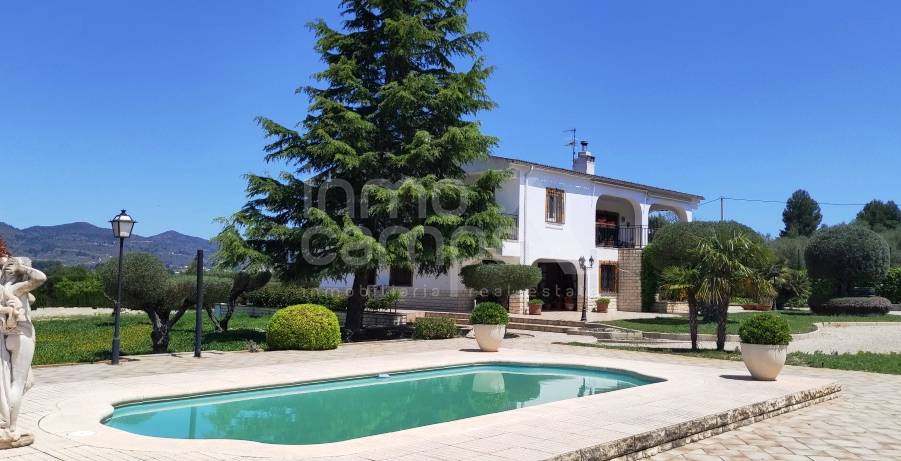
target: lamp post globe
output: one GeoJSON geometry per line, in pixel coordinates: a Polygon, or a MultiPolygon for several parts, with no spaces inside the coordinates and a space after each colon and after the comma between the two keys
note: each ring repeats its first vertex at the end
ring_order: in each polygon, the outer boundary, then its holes
{"type": "Polygon", "coordinates": [[[127,214],[126,210],[122,209],[119,215],[114,216],[110,222],[111,224],[114,237],[122,239],[130,237],[136,221],[132,217],[127,214]]]}
{"type": "Polygon", "coordinates": [[[119,363],[121,322],[120,318],[123,283],[123,269],[124,241],[131,236],[134,226],[137,222],[122,209],[120,214],[114,216],[110,222],[114,236],[119,239],[118,275],[117,276],[117,296],[114,311],[114,334],[112,343],[111,360],[111,364],[116,365],[119,363]]]}

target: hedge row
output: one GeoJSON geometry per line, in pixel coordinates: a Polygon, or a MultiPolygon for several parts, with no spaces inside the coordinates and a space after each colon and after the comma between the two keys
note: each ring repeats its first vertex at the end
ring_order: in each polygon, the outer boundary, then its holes
{"type": "Polygon", "coordinates": [[[294,305],[315,304],[324,306],[332,310],[346,310],[346,297],[341,294],[331,293],[314,288],[306,288],[287,285],[270,284],[258,290],[246,294],[246,300],[249,304],[260,307],[275,308],[281,308],[294,305]]]}
{"type": "Polygon", "coordinates": [[[811,306],[811,311],[818,315],[884,315],[888,313],[892,306],[891,301],[885,298],[876,296],[869,297],[856,297],[834,298],[816,306],[811,306]]]}

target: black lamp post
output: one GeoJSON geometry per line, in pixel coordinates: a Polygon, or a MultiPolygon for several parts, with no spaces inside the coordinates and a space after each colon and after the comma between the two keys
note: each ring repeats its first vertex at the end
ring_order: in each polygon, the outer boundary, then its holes
{"type": "Polygon", "coordinates": [[[116,365],[119,363],[120,350],[120,331],[121,327],[120,320],[121,303],[123,284],[123,263],[124,241],[131,236],[132,231],[136,221],[126,213],[124,209],[110,221],[114,237],[119,239],[119,254],[118,265],[117,288],[117,297],[114,310],[114,334],[112,344],[112,349],[111,364],[116,365]]]}
{"type": "Polygon", "coordinates": [[[583,256],[579,258],[579,265],[583,272],[583,282],[582,286],[583,290],[583,304],[581,318],[581,322],[587,322],[587,273],[589,269],[593,268],[594,261],[593,257],[589,257],[587,267],[586,264],[586,260],[583,256]]]}

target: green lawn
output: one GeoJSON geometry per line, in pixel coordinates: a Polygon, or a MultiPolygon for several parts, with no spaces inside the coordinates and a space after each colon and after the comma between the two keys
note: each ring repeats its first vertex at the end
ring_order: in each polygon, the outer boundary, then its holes
{"type": "MultiPolygon", "coordinates": [[[[780,311],[773,314],[781,316],[787,320],[793,333],[807,333],[815,330],[814,323],[825,322],[896,322],[901,321],[901,316],[892,315],[874,316],[818,316],[805,311],[780,311]]],[[[651,332],[680,333],[689,333],[688,320],[687,315],[677,317],[662,317],[638,319],[608,321],[603,323],[608,325],[637,330],[651,332]]],[[[728,315],[727,334],[738,334],[738,329],[741,321],[755,312],[743,312],[728,315]]],[[[709,322],[699,324],[699,334],[716,334],[716,322],[709,322]]]]}
{"type": "MultiPolygon", "coordinates": [[[[901,353],[879,353],[865,352],[837,354],[792,352],[788,356],[785,364],[789,365],[869,372],[888,374],[901,374],[901,353]]],[[[705,350],[693,351],[689,349],[655,348],[610,345],[574,342],[556,343],[572,346],[600,348],[675,355],[700,358],[741,361],[741,354],[734,351],[727,351],[705,350]]]]}
{"type": "MultiPolygon", "coordinates": [[[[35,320],[37,343],[33,364],[39,365],[80,362],[91,362],[109,359],[113,329],[113,317],[104,315],[35,320]]],[[[247,340],[252,340],[265,348],[265,328],[270,317],[253,318],[244,314],[235,314],[230,323],[230,330],[225,333],[214,333],[209,319],[204,315],[203,350],[247,350],[247,340]]],[[[121,348],[123,356],[152,353],[150,337],[151,327],[147,316],[143,314],[122,315],[121,348]]],[[[195,318],[193,312],[187,312],[171,331],[169,352],[180,352],[193,351],[194,343],[193,331],[195,318]]]]}

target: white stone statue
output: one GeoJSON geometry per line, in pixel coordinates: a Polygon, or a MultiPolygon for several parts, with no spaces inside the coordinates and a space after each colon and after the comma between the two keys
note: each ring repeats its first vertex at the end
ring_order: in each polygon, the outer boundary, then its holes
{"type": "Polygon", "coordinates": [[[46,280],[46,276],[40,271],[32,268],[29,259],[9,256],[0,257],[0,340],[0,409],[0,449],[19,447],[29,445],[33,442],[33,435],[19,432],[16,425],[24,394],[33,386],[33,377],[31,365],[35,349],[35,331],[30,314],[30,305],[35,298],[29,293],[42,285],[46,280]]]}

